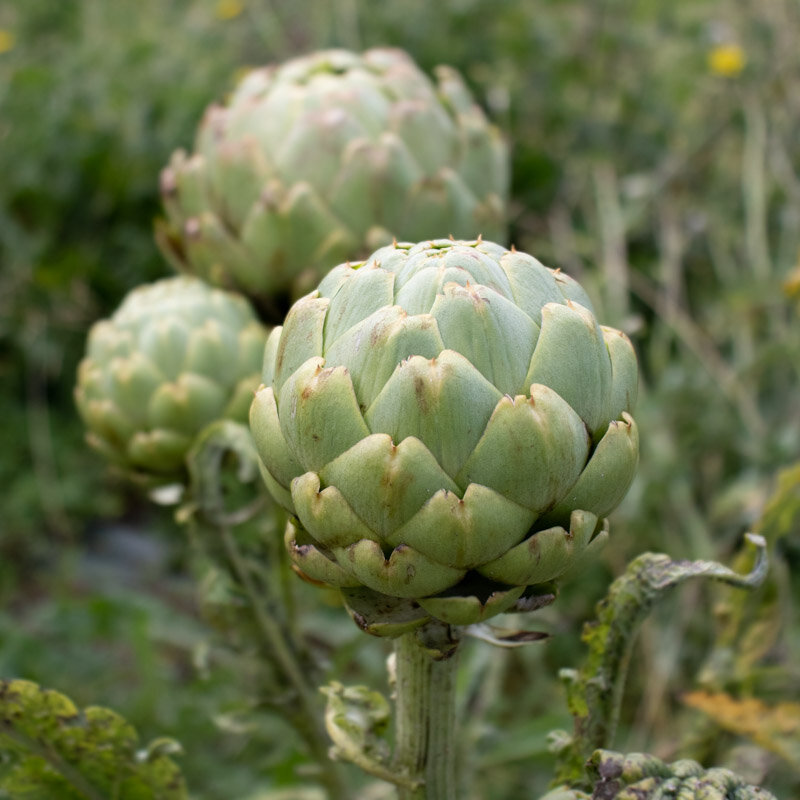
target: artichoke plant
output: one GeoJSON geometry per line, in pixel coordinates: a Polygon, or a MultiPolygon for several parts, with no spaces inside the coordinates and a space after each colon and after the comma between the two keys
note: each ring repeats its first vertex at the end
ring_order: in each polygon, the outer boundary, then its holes
{"type": "Polygon", "coordinates": [[[630,413],[637,390],[637,362],[630,341],[620,330],[599,326],[583,288],[560,271],[547,268],[530,255],[484,241],[435,241],[385,246],[361,263],[339,265],[324,278],[317,290],[298,300],[267,340],[262,383],[251,407],[250,420],[266,483],[275,499],[293,515],[285,539],[296,568],[311,580],[342,589],[354,618],[371,632],[395,635],[434,618],[450,624],[470,624],[523,603],[526,588],[551,584],[607,538],[605,516],[619,503],[630,485],[638,459],[638,434],[630,413]],[[363,623],[366,608],[384,610],[386,625],[363,623]]]}
{"type": "Polygon", "coordinates": [[[161,174],[161,190],[167,218],[157,226],[157,239],[164,254],[179,270],[199,276],[213,284],[242,291],[268,311],[280,294],[298,295],[312,289],[332,263],[361,257],[396,238],[419,239],[444,233],[462,237],[504,238],[508,171],[506,147],[453,68],[438,67],[435,85],[401,50],[373,49],[361,55],[342,50],[324,51],[247,73],[225,105],[210,105],[200,125],[193,155],[179,149],[161,174]]]}
{"type": "Polygon", "coordinates": [[[79,367],[75,394],[77,406],[88,429],[87,438],[90,444],[129,474],[155,487],[184,479],[184,458],[199,431],[213,421],[224,418],[244,421],[258,380],[267,333],[244,298],[210,287],[194,277],[176,277],[143,286],[131,291],[110,319],[97,322],[90,331],[86,354],[79,367]]]}
{"type": "Polygon", "coordinates": [[[588,776],[595,787],[592,794],[576,789],[557,787],[539,800],[592,800],[597,797],[607,800],[700,800],[777,800],[770,792],[748,783],[738,775],[725,768],[704,768],[695,761],[684,759],[668,764],[649,754],[637,753],[625,754],[599,749],[593,753],[586,765],[588,776]]]}

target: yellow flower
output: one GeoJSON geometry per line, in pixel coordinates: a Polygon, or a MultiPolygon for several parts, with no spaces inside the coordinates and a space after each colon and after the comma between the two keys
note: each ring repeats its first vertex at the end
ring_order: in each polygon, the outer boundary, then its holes
{"type": "Polygon", "coordinates": [[[244,9],[243,3],[238,0],[218,0],[216,5],[215,14],[218,19],[225,20],[230,20],[240,15],[244,9]]]}
{"type": "Polygon", "coordinates": [[[0,28],[0,54],[10,51],[15,45],[15,35],[9,30],[0,28]]]}
{"type": "Polygon", "coordinates": [[[746,57],[742,48],[738,44],[729,44],[716,45],[709,53],[708,58],[709,69],[713,74],[724,77],[734,77],[739,75],[742,71],[746,63],[746,57]]]}

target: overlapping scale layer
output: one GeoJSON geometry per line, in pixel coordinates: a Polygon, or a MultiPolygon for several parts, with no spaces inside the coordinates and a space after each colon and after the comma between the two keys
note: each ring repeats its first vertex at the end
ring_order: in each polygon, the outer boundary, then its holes
{"type": "Polygon", "coordinates": [[[193,155],[179,149],[161,174],[161,191],[167,218],[157,225],[157,240],[166,257],[180,270],[250,295],[266,309],[274,303],[273,295],[287,292],[296,296],[315,284],[332,262],[361,257],[395,237],[420,238],[447,233],[462,237],[505,238],[508,177],[508,152],[497,129],[490,125],[457,73],[443,67],[432,82],[403,51],[376,48],[360,55],[342,50],[323,51],[248,73],[225,104],[209,106],[198,132],[193,155]]]}
{"type": "Polygon", "coordinates": [[[489,242],[438,240],[384,247],[362,263],[336,267],[313,292],[297,302],[267,343],[263,379],[251,409],[251,426],[270,489],[295,519],[286,541],[297,566],[312,579],[348,590],[359,585],[381,596],[415,601],[425,614],[463,625],[509,608],[527,586],[550,583],[569,569],[580,555],[606,538],[604,517],[619,503],[631,483],[638,457],[637,429],[630,413],[636,396],[636,358],[629,340],[619,331],[599,326],[585,293],[575,282],[526,255],[489,242]]]}
{"type": "Polygon", "coordinates": [[[154,485],[183,480],[184,458],[200,430],[216,419],[244,420],[258,381],[266,333],[245,299],[207,286],[197,279],[185,277],[162,280],[133,290],[110,319],[97,322],[89,334],[86,356],[80,364],[75,394],[77,406],[87,426],[89,443],[122,469],[154,485]]]}

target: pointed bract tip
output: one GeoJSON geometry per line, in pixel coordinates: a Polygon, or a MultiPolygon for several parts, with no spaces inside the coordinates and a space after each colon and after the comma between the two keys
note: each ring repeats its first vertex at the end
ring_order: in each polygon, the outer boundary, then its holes
{"type": "Polygon", "coordinates": [[[199,235],[201,229],[199,220],[195,217],[190,217],[192,218],[187,219],[184,227],[185,233],[187,237],[195,237],[199,235]]]}
{"type": "Polygon", "coordinates": [[[174,170],[168,168],[164,168],[159,177],[160,189],[162,193],[169,196],[174,195],[177,191],[177,180],[174,170]]]}

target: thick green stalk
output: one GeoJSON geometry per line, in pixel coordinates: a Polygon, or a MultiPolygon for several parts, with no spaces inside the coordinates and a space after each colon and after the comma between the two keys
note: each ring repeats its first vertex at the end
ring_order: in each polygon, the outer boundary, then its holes
{"type": "Polygon", "coordinates": [[[396,734],[394,764],[395,771],[418,783],[417,789],[399,787],[399,800],[456,800],[456,777],[455,696],[458,648],[454,645],[445,652],[432,651],[423,644],[425,631],[405,634],[395,640],[396,696],[396,734]]]}

